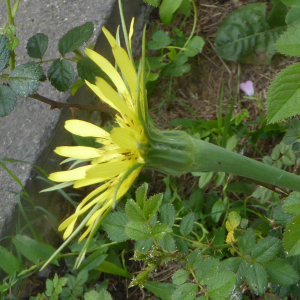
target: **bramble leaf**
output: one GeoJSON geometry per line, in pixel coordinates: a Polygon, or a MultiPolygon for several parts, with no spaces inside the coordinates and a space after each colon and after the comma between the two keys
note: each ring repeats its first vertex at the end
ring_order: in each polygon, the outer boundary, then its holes
{"type": "Polygon", "coordinates": [[[296,24],[296,25],[289,27],[288,27],[287,31],[282,34],[274,45],[274,46],[277,50],[279,52],[282,54],[290,56],[300,56],[300,52],[299,48],[300,44],[299,40],[300,38],[300,24],[296,24]]]}
{"type": "Polygon", "coordinates": [[[100,69],[98,65],[89,58],[83,58],[77,62],[77,68],[78,74],[82,79],[94,84],[96,79],[96,76],[104,78],[105,80],[107,79],[107,75],[100,69]]]}
{"type": "Polygon", "coordinates": [[[10,56],[11,51],[7,48],[7,44],[8,40],[5,36],[1,35],[0,36],[0,72],[7,66],[10,56]]]}
{"type": "Polygon", "coordinates": [[[171,296],[176,287],[174,284],[157,282],[155,281],[146,281],[144,285],[145,285],[145,288],[151,292],[157,297],[163,300],[171,300],[171,296]]]}
{"type": "Polygon", "coordinates": [[[278,252],[280,247],[280,243],[278,239],[270,236],[267,237],[261,240],[255,245],[252,248],[251,256],[256,262],[263,263],[269,262],[271,260],[276,256],[278,252]]]}
{"type": "Polygon", "coordinates": [[[125,228],[125,232],[128,237],[134,240],[138,240],[145,239],[151,236],[149,229],[145,224],[133,221],[127,223],[125,228]]]}
{"type": "Polygon", "coordinates": [[[29,56],[33,58],[37,58],[42,59],[42,58],[46,51],[48,47],[48,38],[45,34],[41,33],[37,33],[28,40],[27,45],[27,52],[29,56]]]}
{"type": "Polygon", "coordinates": [[[284,210],[290,213],[295,214],[300,214],[300,193],[298,192],[292,192],[286,199],[284,202],[283,207],[284,210]]]}
{"type": "Polygon", "coordinates": [[[172,278],[172,282],[177,285],[180,285],[185,283],[188,278],[190,274],[188,271],[181,269],[179,270],[178,270],[173,274],[172,278]]]}
{"type": "Polygon", "coordinates": [[[267,119],[269,123],[274,123],[293,116],[300,113],[300,108],[299,104],[300,98],[298,95],[300,92],[300,63],[296,63],[289,66],[285,69],[280,72],[271,84],[267,93],[267,102],[266,106],[267,110],[267,119]]]}
{"type": "Polygon", "coordinates": [[[266,290],[268,286],[268,277],[264,267],[260,264],[256,262],[252,263],[249,263],[246,268],[245,273],[245,277],[246,275],[247,282],[253,292],[257,295],[262,295],[266,290]]]}
{"type": "Polygon", "coordinates": [[[162,194],[157,194],[152,196],[148,199],[144,205],[143,211],[146,221],[150,221],[157,212],[159,208],[163,198],[163,194],[161,193],[162,194]]]}
{"type": "Polygon", "coordinates": [[[272,28],[265,19],[266,11],[266,7],[265,3],[247,4],[241,8],[229,14],[227,18],[223,21],[218,30],[215,41],[216,45],[216,52],[223,58],[232,61],[238,60],[243,62],[260,63],[269,64],[276,51],[273,45],[283,31],[286,27],[284,26],[272,28]]]}
{"type": "Polygon", "coordinates": [[[70,30],[60,39],[58,45],[59,51],[64,57],[64,55],[77,49],[90,39],[92,35],[94,30],[94,26],[92,22],[86,22],[86,23],[80,26],[74,28],[70,30]]]}
{"type": "Polygon", "coordinates": [[[40,80],[43,75],[43,70],[41,66],[37,63],[33,62],[30,62],[23,65],[21,65],[15,68],[9,75],[9,79],[8,81],[13,91],[17,94],[23,97],[27,97],[29,94],[33,94],[33,92],[37,90],[40,84],[40,80]]]}
{"type": "Polygon", "coordinates": [[[197,285],[192,283],[187,283],[178,287],[172,294],[171,300],[194,300],[197,293],[198,289],[197,285]]]}
{"type": "Polygon", "coordinates": [[[180,226],[180,233],[184,236],[188,235],[191,232],[194,225],[194,213],[190,213],[183,217],[180,226]]]}
{"type": "Polygon", "coordinates": [[[166,224],[170,226],[171,228],[174,224],[176,215],[176,213],[175,209],[173,205],[174,204],[168,203],[162,206],[161,207],[159,211],[160,215],[160,220],[161,222],[166,224]]]}
{"type": "Polygon", "coordinates": [[[70,62],[65,59],[58,59],[54,61],[53,61],[48,70],[48,77],[51,83],[58,91],[63,92],[67,91],[72,84],[72,82],[74,78],[74,70],[70,62]]]}
{"type": "Polygon", "coordinates": [[[256,241],[255,234],[252,228],[248,228],[244,235],[242,237],[238,238],[238,241],[237,241],[239,249],[240,250],[242,254],[246,255],[250,253],[253,247],[254,244],[255,246],[255,239],[256,241]]]}
{"type": "Polygon", "coordinates": [[[4,117],[10,114],[10,113],[14,108],[16,104],[16,96],[14,92],[10,87],[2,85],[0,85],[0,117],[4,117]]]}
{"type": "Polygon", "coordinates": [[[125,210],[128,217],[134,221],[143,223],[147,221],[142,210],[141,209],[135,201],[131,199],[126,202],[125,210]]]}
{"type": "Polygon", "coordinates": [[[290,221],[285,230],[284,237],[283,241],[284,241],[285,250],[286,250],[288,255],[296,255],[300,254],[300,214],[290,221]]]}

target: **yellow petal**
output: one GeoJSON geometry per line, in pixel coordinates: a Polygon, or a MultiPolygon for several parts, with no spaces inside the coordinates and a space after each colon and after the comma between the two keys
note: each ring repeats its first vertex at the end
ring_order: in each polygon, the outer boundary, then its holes
{"type": "Polygon", "coordinates": [[[94,166],[89,165],[87,166],[83,166],[72,170],[56,172],[55,173],[51,173],[48,178],[53,181],[58,182],[64,182],[69,181],[78,180],[82,179],[86,177],[86,171],[89,169],[93,167],[94,166]]]}
{"type": "Polygon", "coordinates": [[[118,65],[125,78],[128,85],[130,89],[133,99],[136,99],[137,80],[137,76],[136,71],[125,50],[117,44],[117,42],[107,29],[103,27],[102,30],[110,44],[112,48],[113,54],[118,65]]]}
{"type": "Polygon", "coordinates": [[[76,219],[68,226],[63,235],[63,239],[64,239],[66,240],[72,233],[73,232],[76,221],[76,219]]]}
{"type": "Polygon", "coordinates": [[[87,173],[86,178],[105,178],[110,179],[123,172],[127,171],[131,166],[133,162],[128,160],[126,161],[122,161],[110,162],[92,166],[87,173]]]}
{"type": "Polygon", "coordinates": [[[75,224],[76,220],[77,220],[77,216],[73,214],[64,221],[62,222],[58,228],[59,231],[62,231],[63,230],[73,223],[75,224]]]}
{"type": "Polygon", "coordinates": [[[86,231],[82,234],[78,240],[78,243],[80,243],[91,231],[93,227],[93,224],[91,224],[86,231]]]}
{"type": "Polygon", "coordinates": [[[75,158],[78,159],[90,159],[95,158],[100,156],[100,154],[98,150],[92,147],[78,146],[60,146],[62,147],[57,147],[54,151],[58,154],[62,156],[75,158]]]}
{"type": "Polygon", "coordinates": [[[130,25],[129,36],[129,40],[130,50],[132,47],[132,38],[134,30],[134,20],[135,20],[133,17],[130,25]]]}
{"type": "Polygon", "coordinates": [[[95,125],[85,121],[79,120],[67,120],[65,123],[65,128],[70,132],[76,135],[78,135],[84,137],[109,137],[109,133],[103,129],[95,125]]]}
{"type": "Polygon", "coordinates": [[[116,127],[115,129],[114,127],[111,133],[111,138],[114,143],[118,145],[122,148],[127,149],[137,149],[137,142],[134,133],[128,128],[122,128],[116,127]]]}
{"type": "Polygon", "coordinates": [[[79,180],[75,181],[74,186],[72,187],[77,188],[85,187],[86,186],[100,183],[108,179],[106,178],[86,178],[79,180]]]}
{"type": "Polygon", "coordinates": [[[107,75],[112,81],[115,85],[119,92],[123,95],[127,95],[128,91],[126,86],[121,76],[110,62],[102,56],[96,52],[90,49],[85,49],[85,52],[89,58],[95,62],[107,75]]]}

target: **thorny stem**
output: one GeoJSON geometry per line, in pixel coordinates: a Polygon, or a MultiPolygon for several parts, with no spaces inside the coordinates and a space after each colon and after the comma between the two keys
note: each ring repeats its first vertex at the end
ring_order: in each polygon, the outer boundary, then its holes
{"type": "Polygon", "coordinates": [[[110,115],[115,115],[116,111],[113,109],[109,107],[104,106],[92,105],[85,105],[81,104],[71,103],[58,102],[45,97],[39,94],[35,93],[36,94],[29,95],[29,97],[50,105],[50,109],[61,108],[79,109],[84,110],[97,111],[106,113],[110,115]]]}

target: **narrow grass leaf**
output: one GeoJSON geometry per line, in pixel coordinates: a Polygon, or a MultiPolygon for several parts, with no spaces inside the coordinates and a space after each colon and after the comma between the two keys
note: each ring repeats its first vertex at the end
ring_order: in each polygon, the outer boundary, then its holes
{"type": "Polygon", "coordinates": [[[101,265],[95,268],[97,270],[101,272],[102,272],[115,275],[122,276],[127,278],[132,279],[132,274],[121,268],[110,262],[106,261],[104,261],[101,265]]]}

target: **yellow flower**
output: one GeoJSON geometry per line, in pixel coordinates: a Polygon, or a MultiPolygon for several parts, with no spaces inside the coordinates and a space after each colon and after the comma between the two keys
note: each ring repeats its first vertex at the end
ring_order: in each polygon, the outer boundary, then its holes
{"type": "MultiPolygon", "coordinates": [[[[57,172],[50,174],[49,179],[56,182],[61,182],[67,185],[73,184],[74,188],[78,188],[94,184],[103,183],[83,199],[76,209],[75,213],[68,218],[59,226],[59,230],[64,232],[64,239],[68,238],[73,231],[78,217],[91,209],[97,204],[101,204],[100,208],[94,212],[86,224],[87,229],[80,238],[79,241],[88,235],[101,216],[114,205],[114,201],[120,199],[128,190],[131,186],[143,167],[145,154],[143,150],[148,142],[143,127],[140,122],[138,108],[145,117],[144,91],[137,86],[142,82],[138,78],[135,68],[125,50],[118,45],[115,39],[104,27],[103,32],[110,43],[116,62],[123,76],[124,80],[112,64],[99,54],[90,49],[86,49],[87,56],[91,59],[104,71],[114,84],[117,90],[113,89],[103,78],[97,78],[95,84],[85,82],[99,97],[103,101],[112,107],[117,111],[116,120],[119,126],[112,129],[110,133],[95,125],[81,120],[67,120],[64,127],[71,133],[84,137],[94,137],[96,141],[101,144],[102,148],[97,148],[82,146],[64,146],[56,148],[55,152],[62,156],[77,160],[77,163],[89,160],[90,164],[66,171],[57,172]]],[[[129,36],[130,40],[133,32],[133,24],[132,22],[129,36]]]]}

